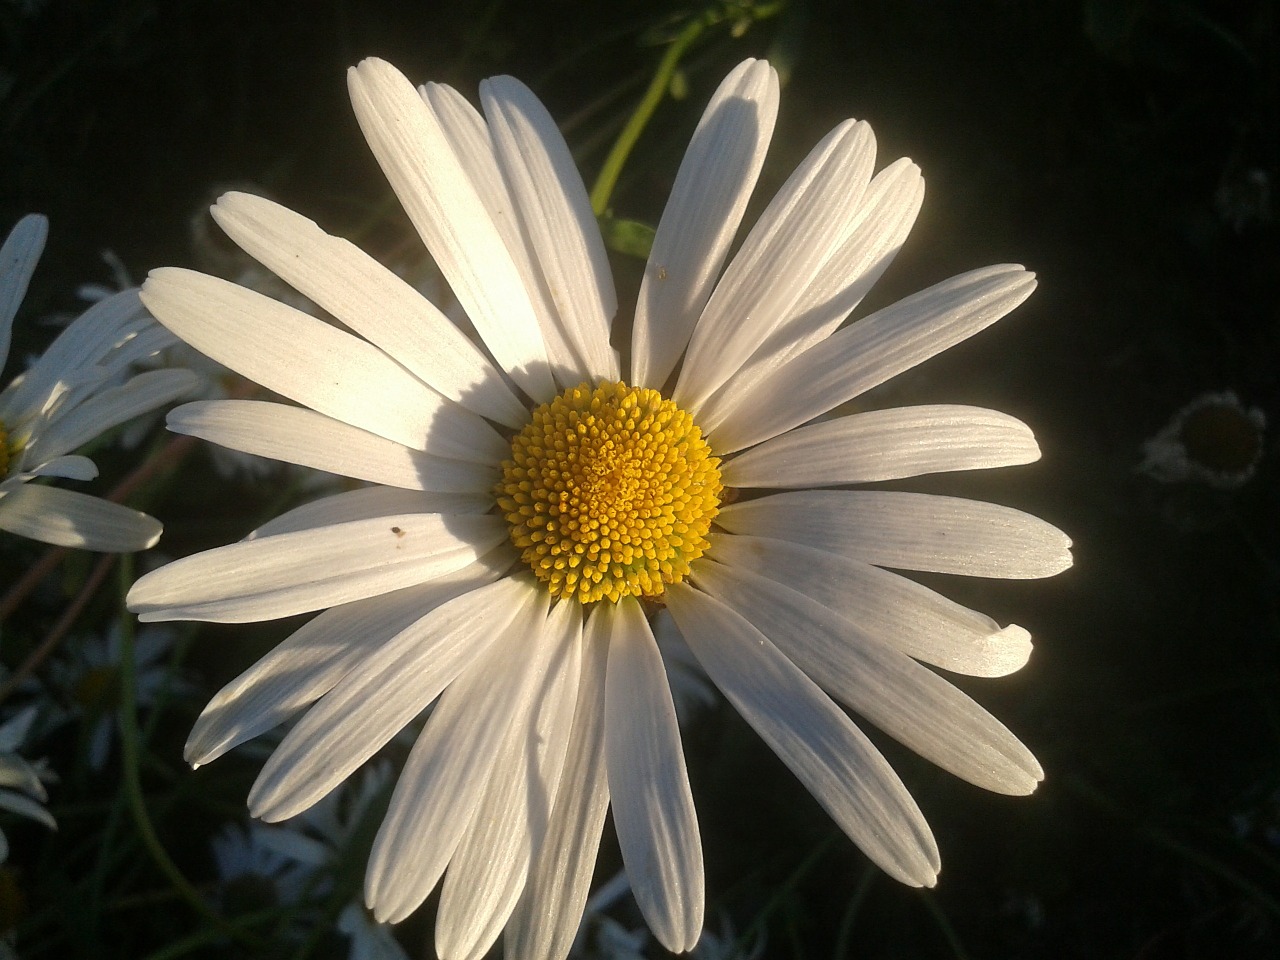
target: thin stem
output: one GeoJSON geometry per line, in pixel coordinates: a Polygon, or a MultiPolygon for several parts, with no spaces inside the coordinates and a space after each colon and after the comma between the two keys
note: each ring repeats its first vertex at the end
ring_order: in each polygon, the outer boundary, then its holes
{"type": "Polygon", "coordinates": [[[645,127],[669,90],[680,61],[692,44],[710,27],[727,20],[734,21],[733,36],[739,36],[751,21],[761,21],[777,15],[786,7],[786,0],[739,6],[722,2],[710,4],[687,22],[671,43],[661,60],[639,104],[623,128],[605,160],[590,193],[591,208],[598,218],[608,211],[611,197],[626,161],[645,127]]]}
{"type": "MultiPolygon", "coordinates": [[[[136,713],[135,641],[133,617],[126,614],[119,618],[121,639],[119,716],[124,788],[138,834],[151,857],[179,896],[196,912],[222,934],[253,948],[262,946],[259,938],[245,930],[211,907],[171,859],[159,838],[148,813],[140,779],[138,750],[139,740],[136,713]]],[[[132,583],[132,555],[125,555],[120,562],[120,591],[122,597],[132,583]]]]}
{"type": "Polygon", "coordinates": [[[627,122],[611,149],[593,186],[590,196],[593,212],[598,216],[605,213],[620,174],[640,135],[666,94],[681,58],[694,41],[716,20],[714,14],[708,11],[691,20],[680,32],[665,53],[641,101],[627,122]]]}

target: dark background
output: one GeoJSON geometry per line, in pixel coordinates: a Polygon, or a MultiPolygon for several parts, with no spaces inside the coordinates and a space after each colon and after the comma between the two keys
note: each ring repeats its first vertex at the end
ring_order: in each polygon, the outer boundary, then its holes
{"type": "MultiPolygon", "coordinates": [[[[1033,425],[1045,457],[1032,467],[896,485],[990,499],[1036,512],[1073,535],[1077,566],[1049,582],[934,582],[952,597],[1031,630],[1038,646],[1027,669],[1005,680],[961,683],[1023,738],[1046,767],[1046,784],[1029,800],[989,796],[884,743],[937,833],[945,865],[936,891],[910,891],[877,874],[731,710],[715,710],[685,736],[708,859],[709,918],[725,910],[739,930],[763,924],[769,958],[1265,958],[1280,955],[1280,519],[1275,442],[1268,436],[1256,475],[1233,491],[1158,482],[1138,471],[1143,443],[1200,393],[1230,389],[1274,422],[1280,417],[1280,259],[1272,194],[1278,171],[1277,10],[1269,1],[854,2],[799,5],[734,39],[713,28],[686,61],[689,98],[665,104],[643,137],[612,201],[616,214],[655,223],[693,123],[718,80],[741,57],[773,54],[791,72],[756,208],[824,132],[848,115],[872,121],[884,163],[907,154],[922,166],[929,189],[917,227],[868,308],[988,262],[1022,262],[1038,272],[1042,286],[1011,318],[880,390],[876,402],[967,402],[1004,409],[1033,425]]],[[[335,232],[360,232],[375,251],[403,250],[412,235],[366,148],[347,104],[343,69],[367,54],[390,59],[415,81],[445,80],[472,97],[479,78],[508,72],[528,81],[562,123],[589,183],[688,6],[637,2],[197,2],[53,0],[34,12],[0,2],[0,226],[33,209],[51,216],[51,239],[24,316],[71,308],[76,284],[109,279],[98,250],[112,248],[139,279],[152,266],[193,263],[189,220],[227,184],[252,183],[335,232]]],[[[241,536],[273,498],[270,491],[208,488],[157,505],[171,554],[241,536]]],[[[197,776],[225,802],[241,796],[258,762],[229,759],[197,776]]],[[[249,663],[251,654],[199,647],[192,658],[212,689],[249,663]]],[[[161,944],[188,919],[134,915],[117,943],[161,944]]],[[[16,333],[18,349],[39,349],[50,333],[31,324],[16,333]]],[[[179,845],[196,843],[175,815],[160,826],[179,845]]],[[[191,704],[175,720],[172,769],[185,778],[177,751],[191,704]]],[[[623,292],[639,264],[617,256],[623,292]]],[[[55,889],[38,881],[29,895],[38,907],[55,889]]],[[[419,943],[421,918],[406,926],[406,942],[419,943]]]]}

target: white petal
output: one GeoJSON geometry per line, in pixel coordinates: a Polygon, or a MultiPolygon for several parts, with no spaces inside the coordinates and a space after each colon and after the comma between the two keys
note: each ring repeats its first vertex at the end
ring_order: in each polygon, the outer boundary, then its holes
{"type": "Polygon", "coordinates": [[[918,807],[884,758],[831,699],[747,621],[726,606],[682,583],[667,590],[667,604],[691,648],[720,690],[865,854],[893,877],[911,886],[933,886],[940,864],[936,843],[918,807]]]}
{"type": "Polygon", "coordinates": [[[65,455],[51,459],[31,469],[22,471],[19,475],[24,481],[37,477],[59,477],[83,481],[95,479],[98,475],[98,469],[92,460],[87,457],[79,455],[65,455]]]}
{"type": "Polygon", "coordinates": [[[64,394],[79,382],[97,383],[111,371],[100,366],[101,360],[119,344],[155,323],[143,310],[137,289],[130,289],[94,304],[65,328],[32,366],[22,375],[21,382],[6,389],[1,416],[11,423],[32,413],[47,409],[50,400],[64,394]]]}
{"type": "Polygon", "coordinates": [[[799,487],[871,482],[949,471],[993,468],[1029,463],[1039,459],[1040,452],[1030,428],[1015,418],[995,411],[966,406],[929,405],[855,414],[794,429],[752,448],[725,463],[720,472],[725,485],[736,487],[799,487]]]}
{"type": "Polygon", "coordinates": [[[672,399],[695,415],[704,401],[770,337],[782,335],[793,307],[844,238],[871,174],[875,153],[874,139],[868,124],[847,121],[836,128],[816,146],[779,191],[729,265],[694,330],[672,399]]]}
{"type": "Polygon", "coordinates": [[[924,184],[918,167],[904,158],[895,162],[875,176],[867,187],[850,233],[809,284],[791,310],[792,321],[784,336],[772,337],[762,345],[704,405],[698,415],[707,423],[720,422],[722,409],[732,409],[754,390],[756,384],[782,363],[830,335],[857,306],[894,259],[910,231],[923,201],[924,184]]]}
{"type": "Polygon", "coordinates": [[[47,238],[49,221],[41,214],[28,214],[20,219],[9,233],[0,251],[0,369],[4,366],[8,356],[13,320],[23,300],[47,238]]]}
{"type": "Polygon", "coordinates": [[[505,443],[485,421],[436,393],[375,346],[307,314],[255,292],[220,279],[175,267],[152,271],[143,289],[143,300],[161,322],[197,350],[255,382],[315,410],[394,441],[441,456],[483,462],[504,456],[505,443]]]}
{"type": "Polygon", "coordinates": [[[722,455],[770,438],[830,410],[984,329],[1023,302],[1035,288],[1034,276],[1019,266],[1004,265],[986,268],[954,277],[883,309],[834,334],[767,374],[736,406],[721,406],[700,415],[699,423],[722,455]]]}
{"type": "Polygon", "coordinates": [[[436,953],[460,960],[479,960],[497,939],[523,891],[533,853],[542,845],[561,778],[581,673],[582,616],[577,603],[561,603],[551,612],[542,641],[557,647],[545,684],[522,733],[505,745],[506,753],[499,757],[487,789],[450,862],[442,886],[435,931],[436,953]]]}
{"type": "Polygon", "coordinates": [[[303,812],[327,794],[390,739],[471,666],[483,659],[521,610],[521,588],[508,577],[452,599],[422,616],[366,657],[300,719],[265,764],[249,795],[250,814],[268,821],[279,821],[303,812]]]}
{"type": "Polygon", "coordinates": [[[1014,795],[1031,794],[1043,777],[1043,770],[1025,746],[1003,725],[955,686],[902,653],[867,636],[854,619],[848,619],[793,590],[764,577],[707,562],[698,567],[697,586],[739,614],[775,644],[780,651],[832,695],[925,758],[975,785],[997,792],[1014,795]]]}
{"type": "Polygon", "coordinates": [[[56,822],[51,814],[38,802],[24,795],[6,790],[0,790],[0,810],[4,810],[39,822],[51,830],[56,830],[56,822]]]}
{"type": "Polygon", "coordinates": [[[42,461],[76,449],[108,430],[191,392],[201,385],[201,378],[187,370],[152,370],[134,377],[122,385],[101,391],[58,418],[34,439],[27,451],[27,457],[34,461],[42,461]]]}
{"type": "Polygon", "coordinates": [[[924,184],[920,169],[908,159],[900,158],[873,177],[861,199],[858,212],[847,237],[827,261],[793,307],[797,319],[796,338],[779,356],[783,358],[796,354],[829,335],[858,305],[895,258],[911,229],[923,202],[924,184]]]}
{"type": "Polygon", "coordinates": [[[1001,505],[949,497],[892,491],[795,491],[732,504],[721,509],[716,522],[729,532],[791,541],[890,568],[1016,579],[1030,579],[1056,575],[1071,566],[1070,541],[1059,529],[1031,515],[1001,505]]]}
{"type": "Polygon", "coordinates": [[[507,187],[485,119],[461,94],[448,85],[429,83],[420,88],[420,94],[439,122],[460,164],[469,177],[513,260],[538,321],[551,369],[560,385],[576,385],[587,377],[583,363],[567,339],[550,289],[521,222],[520,213],[507,187]]]}
{"type": "Polygon", "coordinates": [[[616,381],[620,376],[617,358],[609,344],[610,323],[618,307],[606,250],[583,182],[564,139],[550,115],[529,89],[512,77],[494,77],[480,83],[480,93],[496,153],[521,216],[521,221],[557,310],[563,331],[581,359],[588,379],[616,381]]]}
{"type": "MultiPolygon", "coordinates": [[[[174,334],[145,314],[138,300],[139,313],[142,314],[141,327],[112,348],[99,361],[99,365],[111,373],[121,373],[131,366],[152,357],[161,351],[171,347],[180,342],[174,334]]],[[[136,289],[131,292],[136,296],[138,292],[136,289]]]]}
{"type": "Polygon", "coordinates": [[[544,684],[558,645],[546,641],[548,593],[529,578],[509,581],[521,585],[529,596],[506,635],[500,636],[445,692],[409,756],[372,850],[365,885],[365,897],[378,919],[397,923],[413,911],[434,887],[473,816],[497,760],[505,754],[505,746],[528,731],[526,718],[544,684]]]}
{"type": "Polygon", "coordinates": [[[522,898],[505,929],[505,955],[524,960],[564,960],[579,928],[588,895],[609,801],[605,753],[605,682],[608,642],[607,604],[597,604],[586,624],[581,677],[570,740],[546,838],[536,854],[522,898]]]}
{"type": "Polygon", "coordinates": [[[702,932],[705,890],[702,849],[673,702],[662,659],[640,604],[631,597],[609,607],[610,639],[606,687],[606,742],[609,785],[615,826],[627,874],[636,902],[658,941],[677,954],[692,949],[702,932]]]}
{"type": "Polygon", "coordinates": [[[377,486],[348,491],[320,498],[292,509],[272,519],[246,536],[247,540],[356,520],[410,513],[430,513],[453,514],[482,513],[492,506],[492,498],[473,494],[433,493],[389,487],[377,486]]]}
{"type": "Polygon", "coordinates": [[[735,68],[719,86],[706,108],[683,159],[658,226],[638,298],[634,322],[631,384],[661,389],[687,344],[696,320],[706,304],[760,172],[773,131],[778,108],[779,86],[776,72],[766,61],[748,59],[735,68]]]}
{"type": "Polygon", "coordinates": [[[310,410],[263,401],[237,400],[218,400],[189,403],[170,411],[166,425],[174,432],[195,436],[231,449],[363,480],[409,489],[454,492],[478,492],[491,490],[498,477],[495,466],[433,456],[310,410]]]}
{"type": "Polygon", "coordinates": [[[713,558],[727,566],[760,574],[798,591],[851,620],[870,637],[893,646],[914,658],[962,674],[986,677],[1004,676],[1024,667],[1032,650],[1030,633],[1015,624],[1002,628],[991,618],[957,604],[921,584],[875,566],[798,543],[723,533],[714,542],[713,558]]]}
{"type": "Polygon", "coordinates": [[[133,552],[148,549],[157,542],[163,526],[147,514],[82,493],[39,485],[19,485],[0,496],[0,529],[52,545],[115,553],[133,552]]]}
{"type": "Polygon", "coordinates": [[[236,192],[224,194],[210,211],[223,230],[249,254],[327,312],[369,340],[440,393],[476,413],[516,428],[524,425],[529,416],[482,352],[443,314],[412,287],[350,242],[327,234],[314,221],[263,198],[236,192]]]}
{"type": "Polygon", "coordinates": [[[128,593],[127,603],[142,621],[193,619],[220,622],[249,622],[278,618],[360,599],[423,582],[465,567],[506,537],[505,524],[495,516],[408,514],[342,523],[227,545],[182,559],[143,576],[128,593]]]}
{"type": "Polygon", "coordinates": [[[371,57],[348,71],[348,86],[357,119],[377,160],[436,263],[495,359],[525,392],[537,402],[547,402],[555,393],[538,324],[516,267],[475,188],[435,118],[407,79],[386,62],[371,57]]]}
{"type": "Polygon", "coordinates": [[[494,580],[508,567],[486,558],[463,569],[428,583],[334,607],[322,613],[280,643],[246,671],[222,688],[204,709],[190,733],[183,757],[194,766],[208,763],[239,744],[269,730],[328,693],[347,674],[434,607],[494,580]]]}

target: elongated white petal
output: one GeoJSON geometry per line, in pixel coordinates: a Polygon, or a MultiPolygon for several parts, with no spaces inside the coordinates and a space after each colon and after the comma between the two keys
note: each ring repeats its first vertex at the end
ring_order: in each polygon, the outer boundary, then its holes
{"type": "Polygon", "coordinates": [[[940,866],[937,846],[919,808],[881,754],[830,698],[745,619],[726,606],[686,584],[676,584],[667,591],[668,606],[686,640],[714,682],[746,720],[804,784],[847,835],[880,867],[899,881],[914,886],[933,886],[940,866]]]}
{"type": "Polygon", "coordinates": [[[330,495],[292,509],[274,518],[247,535],[244,539],[258,539],[279,534],[357,520],[411,513],[430,513],[453,514],[482,513],[491,507],[493,499],[481,495],[425,492],[391,487],[375,486],[330,495]]]}
{"type": "Polygon", "coordinates": [[[498,477],[495,466],[433,456],[311,410],[263,401],[237,400],[214,400],[189,403],[172,410],[166,419],[170,431],[195,436],[234,450],[364,480],[407,489],[447,492],[478,492],[490,490],[498,477]]]}
{"type": "Polygon", "coordinates": [[[562,776],[545,839],[536,854],[523,895],[505,929],[505,955],[530,960],[564,960],[579,928],[587,899],[609,801],[605,753],[605,686],[609,625],[603,613],[609,605],[598,603],[586,623],[583,646],[582,672],[562,776]]]}
{"type": "Polygon", "coordinates": [[[505,745],[505,754],[499,757],[487,788],[451,860],[443,882],[435,930],[436,954],[462,960],[480,960],[498,937],[524,889],[533,853],[540,847],[545,836],[561,778],[572,722],[581,668],[582,616],[576,603],[560,603],[551,612],[542,641],[556,646],[543,690],[539,692],[523,732],[505,745]]]}
{"type": "Polygon", "coordinates": [[[48,232],[48,219],[41,214],[28,214],[20,219],[8,234],[0,252],[0,368],[4,367],[8,357],[13,319],[24,297],[44,247],[48,232]]]}
{"type": "Polygon", "coordinates": [[[673,397],[681,407],[696,415],[702,403],[769,338],[781,335],[792,308],[844,238],[871,174],[875,153],[874,138],[868,124],[848,121],[835,128],[805,159],[775,197],[725,271],[695,327],[673,397]]]}
{"type": "Polygon", "coordinates": [[[714,558],[727,566],[763,575],[802,593],[852,621],[870,637],[893,646],[912,657],[957,673],[986,677],[1004,676],[1024,667],[1032,650],[1030,633],[1015,624],[1002,628],[991,618],[962,606],[914,581],[866,563],[799,543],[722,533],[714,542],[714,558]]]}
{"type": "Polygon", "coordinates": [[[735,406],[719,406],[700,415],[699,422],[719,454],[732,452],[770,438],[826,412],[977,333],[1014,309],[1030,295],[1035,286],[1034,275],[1013,264],[990,267],[957,276],[895,303],[834,334],[769,373],[735,406]]]}
{"type": "Polygon", "coordinates": [[[582,361],[566,337],[553,296],[524,229],[519,210],[512,197],[498,162],[489,128],[483,116],[464,96],[447,84],[429,83],[419,88],[420,94],[442,128],[448,142],[498,231],[515,266],[538,322],[551,371],[561,386],[575,385],[588,377],[582,361]]]}
{"type": "Polygon", "coordinates": [[[56,821],[46,808],[42,804],[31,798],[15,792],[6,790],[0,790],[0,809],[34,820],[52,830],[56,830],[56,821]]]}
{"type": "Polygon", "coordinates": [[[44,462],[29,470],[23,470],[19,475],[24,481],[37,477],[59,477],[83,481],[95,479],[98,475],[98,469],[90,458],[79,455],[63,455],[44,462]]]}
{"type": "Polygon", "coordinates": [[[101,391],[54,421],[34,439],[27,452],[29,459],[39,462],[75,450],[104,432],[191,392],[201,384],[201,378],[187,370],[174,369],[149,371],[138,375],[122,385],[101,391]]]}
{"type": "Polygon", "coordinates": [[[858,305],[895,258],[910,231],[923,201],[924,184],[918,167],[904,158],[895,162],[875,176],[867,188],[848,237],[821,268],[790,310],[791,319],[783,333],[766,341],[703,406],[698,415],[707,422],[719,422],[722,409],[732,409],[754,390],[755,386],[782,363],[829,336],[858,305]]]}
{"type": "Polygon", "coordinates": [[[626,598],[610,608],[610,643],[606,689],[606,752],[614,821],[627,873],[638,906],[658,940],[672,952],[690,951],[701,934],[704,908],[704,871],[700,837],[682,749],[674,705],[663,662],[642,608],[634,598],[626,598]]]}
{"type": "Polygon", "coordinates": [[[133,552],[148,549],[158,541],[162,530],[160,522],[144,513],[82,493],[41,485],[28,484],[14,487],[0,497],[0,529],[41,542],[67,547],[114,553],[133,552]]]}
{"type": "Polygon", "coordinates": [[[1028,579],[1053,576],[1071,566],[1070,541],[1060,530],[1033,516],[1005,506],[957,498],[893,491],[794,491],[731,504],[721,510],[716,522],[729,532],[792,541],[885,567],[986,577],[1028,579]]]}
{"type": "Polygon", "coordinates": [[[939,472],[1004,467],[1039,460],[1040,452],[1030,428],[1015,418],[999,412],[968,406],[930,405],[855,414],[790,430],[725,462],[721,472],[723,483],[736,487],[800,487],[872,482],[939,472]]]}
{"type": "Polygon", "coordinates": [[[373,152],[408,215],[483,340],[502,368],[537,402],[546,402],[555,392],[538,324],[519,274],[501,236],[436,119],[406,78],[384,61],[370,57],[348,71],[348,86],[357,119],[373,152]]]}
{"type": "Polygon", "coordinates": [[[118,345],[155,323],[143,310],[137,289],[129,289],[94,304],[66,327],[33,365],[22,374],[20,380],[5,390],[0,408],[0,417],[11,423],[48,410],[56,400],[83,383],[95,385],[114,371],[102,365],[103,359],[118,345]]]}
{"type": "Polygon", "coordinates": [[[852,619],[848,619],[791,589],[759,575],[708,562],[699,566],[697,586],[742,616],[830,694],[933,763],[984,789],[1017,796],[1032,793],[1044,775],[1040,766],[1024,745],[1005,727],[955,686],[904,654],[867,636],[852,619]]]}
{"type": "Polygon", "coordinates": [[[738,65],[723,81],[706,108],[683,159],[658,226],[636,306],[632,346],[632,385],[661,389],[689,341],[694,325],[706,304],[759,175],[776,120],[780,90],[776,72],[766,61],[749,59],[738,65]]]}
{"type": "Polygon", "coordinates": [[[500,76],[481,82],[480,93],[496,152],[521,215],[521,221],[555,303],[564,332],[583,362],[590,379],[617,380],[620,374],[617,358],[609,342],[610,323],[618,307],[607,254],[585,187],[562,135],[547,110],[526,86],[512,77],[500,76]]]}
{"type": "Polygon", "coordinates": [[[161,322],[197,350],[255,382],[326,415],[410,447],[446,457],[484,462],[503,455],[504,442],[484,420],[437,394],[375,346],[285,304],[220,279],[175,267],[152,271],[143,289],[144,301],[161,322]]]}
{"type": "Polygon", "coordinates": [[[220,622],[248,622],[273,619],[360,599],[423,582],[467,566],[506,537],[505,525],[496,517],[467,515],[408,514],[342,523],[231,544],[179,560],[142,577],[129,592],[126,602],[142,621],[193,619],[220,622]]]}
{"type": "Polygon", "coordinates": [[[475,413],[516,428],[528,420],[526,412],[486,357],[450,320],[406,282],[346,240],[329,235],[314,222],[264,198],[236,192],[224,194],[211,209],[214,219],[238,245],[309,299],[390,355],[437,391],[475,413]]]}
{"type": "Polygon", "coordinates": [[[283,820],[307,809],[333,789],[418,714],[464,671],[483,657],[498,638],[502,637],[520,608],[520,588],[509,577],[457,596],[420,617],[361,661],[293,727],[260,772],[248,798],[251,814],[267,821],[283,820]]]}
{"type": "Polygon", "coordinates": [[[378,920],[397,922],[414,910],[437,883],[482,798],[494,766],[512,740],[527,732],[527,717],[547,681],[547,672],[557,653],[557,645],[547,641],[548,594],[528,578],[507,580],[526,592],[526,602],[520,605],[512,627],[492,644],[444,694],[410,754],[371,852],[364,893],[378,920]]]}
{"type": "MultiPolygon", "coordinates": [[[[178,338],[170,331],[156,322],[142,311],[139,300],[140,327],[131,333],[99,359],[98,364],[105,372],[113,375],[124,372],[128,368],[178,343],[178,338]]],[[[136,288],[132,293],[137,296],[136,288]]]]}
{"type": "Polygon", "coordinates": [[[790,341],[778,355],[783,358],[796,354],[829,335],[858,305],[893,261],[904,243],[918,215],[924,196],[924,182],[919,167],[906,158],[900,158],[873,177],[862,197],[849,233],[792,307],[796,320],[790,341]]]}
{"type": "MultiPolygon", "coordinates": [[[[328,693],[340,680],[435,607],[495,580],[508,566],[487,558],[429,583],[330,608],[289,636],[242,674],[222,688],[206,706],[191,731],[183,754],[194,767],[210,762],[237,745],[272,728],[328,693]]],[[[400,642],[416,643],[415,637],[400,642]]]]}

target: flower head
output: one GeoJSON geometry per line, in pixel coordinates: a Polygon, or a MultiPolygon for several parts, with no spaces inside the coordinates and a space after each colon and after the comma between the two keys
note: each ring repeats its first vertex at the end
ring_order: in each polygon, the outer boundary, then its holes
{"type": "Polygon", "coordinates": [[[669,682],[650,620],[662,604],[713,682],[874,861],[905,884],[934,884],[940,861],[931,833],[907,789],[837,700],[952,772],[994,791],[1028,794],[1043,775],[1031,753],[1003,726],[925,664],[991,677],[1017,670],[1029,656],[1028,638],[885,568],[1003,577],[1045,577],[1070,565],[1067,537],[1046,523],[1006,507],[940,496],[844,488],[860,482],[1030,462],[1040,454],[1028,427],[1007,415],[963,406],[925,406],[824,418],[837,407],[994,322],[1029,296],[1035,279],[1018,265],[977,269],[842,327],[901,245],[923,197],[919,169],[903,159],[874,174],[874,139],[867,123],[842,123],[802,162],[722,269],[768,147],[778,104],[777,75],[759,60],[739,65],[714,94],[676,178],[640,291],[629,349],[610,340],[617,301],[601,237],[566,145],[540,102],[517,81],[500,76],[481,84],[482,114],[448,86],[414,87],[388,64],[369,59],[348,74],[353,105],[372,150],[479,337],[477,344],[391,271],[298,214],[244,193],[222,196],[213,214],[233,240],[351,330],[338,329],[253,292],[184,269],[153,272],[142,297],[163,324],[207,354],[297,404],[225,401],[184,405],[169,416],[173,430],[376,484],[291,510],[240,542],[178,561],[139,580],[128,601],[144,620],[252,621],[325,610],[217,695],[192,730],[187,757],[201,764],[305,709],[261,773],[248,799],[254,815],[277,821],[314,805],[438,697],[404,767],[372,851],[364,893],[379,920],[402,920],[442,882],[435,940],[442,957],[481,957],[505,927],[508,957],[565,956],[579,923],[609,805],[635,900],[662,945],[677,952],[693,948],[704,924],[701,846],[669,682]]]}
{"type": "MultiPolygon", "coordinates": [[[[97,468],[88,457],[71,453],[102,433],[187,393],[199,380],[186,370],[161,370],[127,377],[128,367],[172,342],[173,337],[146,314],[134,289],[104,299],[87,310],[60,334],[44,355],[0,393],[0,529],[46,543],[109,552],[127,552],[150,548],[160,536],[161,525],[148,515],[92,496],[29,481],[46,476],[86,481],[97,477],[97,468]]],[[[14,317],[22,301],[47,237],[47,221],[40,215],[28,215],[15,226],[0,251],[0,367],[7,360],[14,317]]]]}

